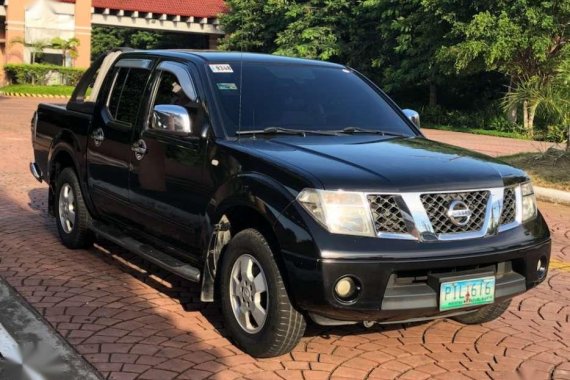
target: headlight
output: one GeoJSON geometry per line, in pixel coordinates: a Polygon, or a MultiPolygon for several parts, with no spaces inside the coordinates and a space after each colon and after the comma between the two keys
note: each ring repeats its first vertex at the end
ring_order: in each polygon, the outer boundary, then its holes
{"type": "Polygon", "coordinates": [[[537,213],[536,201],[532,185],[530,182],[528,182],[521,185],[522,207],[522,221],[525,222],[535,217],[537,213]]]}
{"type": "Polygon", "coordinates": [[[364,194],[357,192],[331,191],[312,189],[306,189],[299,193],[297,198],[301,205],[319,222],[332,233],[365,236],[376,236],[372,222],[369,204],[364,194]]]}

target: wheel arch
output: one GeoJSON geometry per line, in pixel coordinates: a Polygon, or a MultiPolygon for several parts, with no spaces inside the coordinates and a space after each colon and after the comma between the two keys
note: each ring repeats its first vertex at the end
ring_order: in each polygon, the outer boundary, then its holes
{"type": "Polygon", "coordinates": [[[225,249],[231,238],[241,231],[250,228],[258,230],[268,242],[272,249],[280,272],[287,288],[289,290],[287,272],[280,253],[283,236],[280,228],[282,213],[295,199],[294,193],[270,177],[254,173],[237,177],[220,188],[209,204],[217,207],[210,206],[206,219],[211,221],[204,258],[201,299],[206,302],[212,302],[215,297],[215,286],[218,279],[216,275],[219,264],[219,260],[223,258],[225,249]]]}
{"type": "Polygon", "coordinates": [[[53,139],[51,145],[48,156],[48,168],[46,181],[49,185],[48,208],[49,212],[53,215],[55,184],[58,173],[67,167],[71,167],[74,171],[78,179],[84,200],[89,211],[93,212],[92,204],[86,186],[82,169],[85,169],[80,160],[83,155],[79,142],[72,132],[67,130],[63,130],[53,139]]]}

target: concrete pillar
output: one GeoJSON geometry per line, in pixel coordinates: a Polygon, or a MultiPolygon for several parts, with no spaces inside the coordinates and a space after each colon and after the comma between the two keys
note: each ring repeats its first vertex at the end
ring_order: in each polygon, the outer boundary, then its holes
{"type": "MultiPolygon", "coordinates": [[[[5,48],[3,43],[0,43],[0,86],[6,85],[5,84],[5,79],[6,81],[5,74],[4,67],[3,67],[5,63],[5,57],[4,50],[5,48]]],[[[1,40],[3,38],[1,37],[0,37],[1,40]]]]}
{"type": "Polygon", "coordinates": [[[6,11],[6,42],[5,47],[6,63],[24,63],[24,45],[21,43],[13,43],[14,40],[24,40],[25,30],[24,26],[25,14],[25,9],[28,1],[22,0],[17,1],[9,1],[6,11]]]}
{"type": "Polygon", "coordinates": [[[0,23],[0,86],[4,85],[5,83],[5,73],[3,67],[6,62],[5,59],[5,27],[4,20],[1,20],[0,23]]]}
{"type": "Polygon", "coordinates": [[[210,35],[209,36],[209,41],[208,39],[209,44],[208,49],[211,50],[217,50],[218,48],[218,40],[220,37],[220,36],[216,34],[212,34],[210,35]]]}
{"type": "Polygon", "coordinates": [[[90,66],[91,58],[91,16],[92,0],[75,0],[75,37],[79,40],[78,57],[76,58],[74,66],[81,68],[86,68],[90,66]]]}

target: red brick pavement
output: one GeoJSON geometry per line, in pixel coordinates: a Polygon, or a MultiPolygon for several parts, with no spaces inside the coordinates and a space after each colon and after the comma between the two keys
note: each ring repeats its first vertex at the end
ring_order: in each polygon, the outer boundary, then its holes
{"type": "Polygon", "coordinates": [[[476,151],[492,156],[510,155],[525,152],[544,152],[549,148],[557,145],[552,143],[514,139],[482,135],[478,135],[460,132],[454,132],[430,129],[423,129],[423,133],[429,138],[438,141],[476,151]]]}
{"type": "Polygon", "coordinates": [[[36,100],[0,98],[0,151],[3,155],[0,166],[0,275],[9,281],[27,300],[72,346],[109,379],[288,379],[490,379],[518,378],[517,370],[531,379],[570,379],[570,269],[570,254],[570,208],[546,203],[539,204],[553,231],[554,253],[558,269],[552,269],[546,282],[536,289],[516,298],[506,314],[499,320],[479,326],[464,326],[449,320],[366,329],[360,326],[333,328],[310,327],[298,347],[291,353],[275,359],[255,360],[234,347],[225,336],[218,304],[200,304],[197,285],[172,276],[112,245],[105,243],[85,251],[69,251],[59,243],[53,221],[46,213],[46,186],[38,183],[29,175],[27,165],[31,158],[29,122],[36,100]]]}

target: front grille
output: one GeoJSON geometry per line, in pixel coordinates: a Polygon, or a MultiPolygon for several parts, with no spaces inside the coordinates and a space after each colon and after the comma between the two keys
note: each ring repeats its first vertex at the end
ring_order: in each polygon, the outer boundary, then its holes
{"type": "Polygon", "coordinates": [[[401,233],[407,233],[406,225],[403,218],[394,196],[390,195],[381,195],[376,194],[372,195],[368,195],[368,199],[373,217],[376,232],[401,233]]]}
{"type": "Polygon", "coordinates": [[[489,196],[489,191],[474,191],[470,192],[444,193],[421,194],[421,200],[426,210],[428,216],[431,222],[435,233],[439,234],[456,233],[479,231],[483,228],[489,196]],[[462,226],[455,225],[447,215],[451,203],[456,200],[461,200],[468,206],[472,213],[471,217],[466,225],[462,226]]]}
{"type": "Polygon", "coordinates": [[[506,187],[504,190],[503,208],[500,221],[500,225],[504,225],[509,224],[515,221],[516,215],[516,202],[515,187],[506,187]]]}

